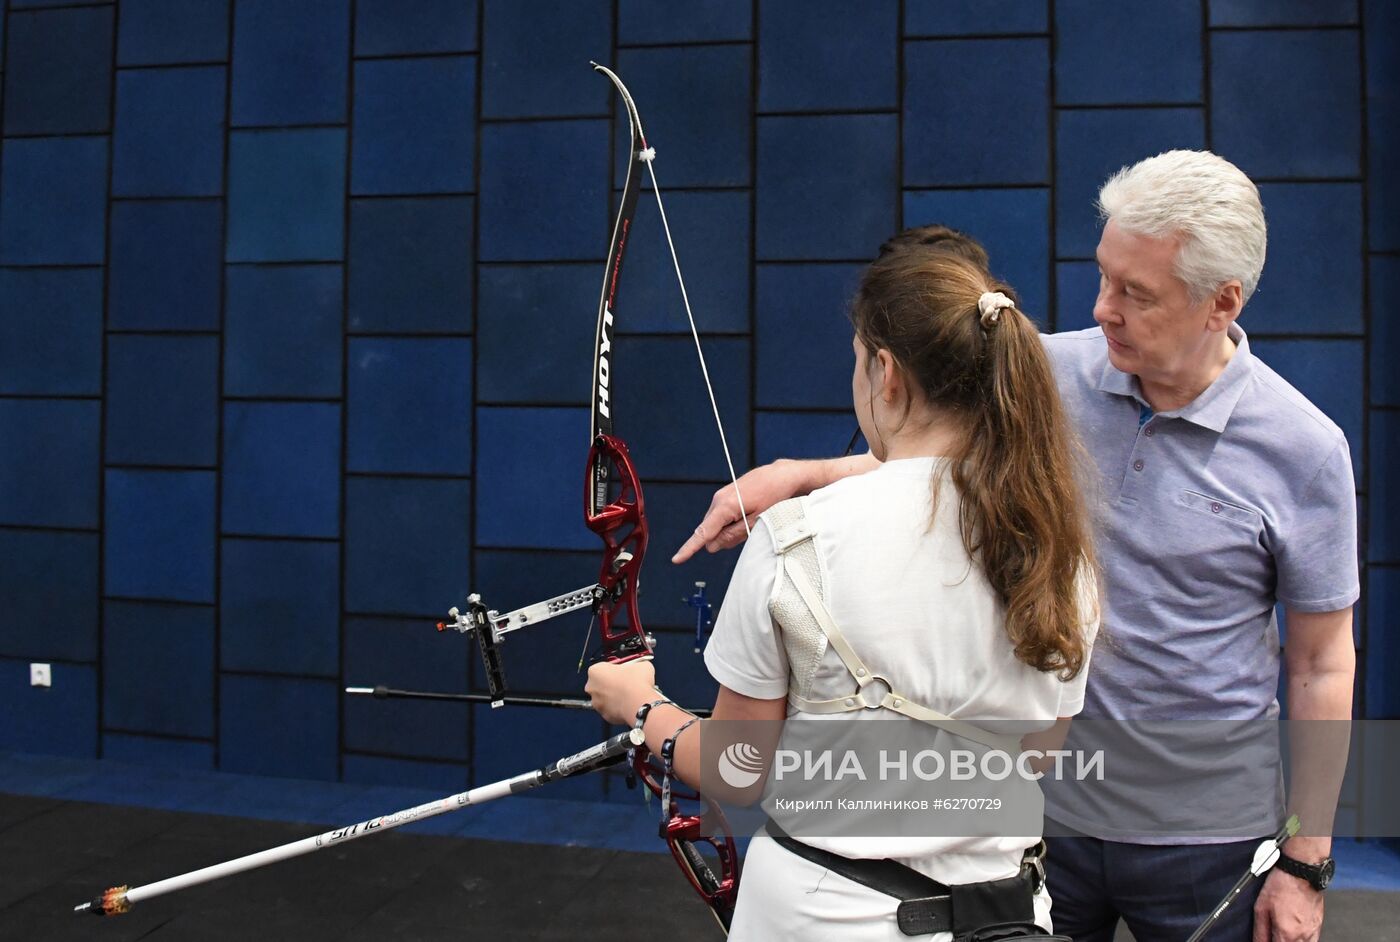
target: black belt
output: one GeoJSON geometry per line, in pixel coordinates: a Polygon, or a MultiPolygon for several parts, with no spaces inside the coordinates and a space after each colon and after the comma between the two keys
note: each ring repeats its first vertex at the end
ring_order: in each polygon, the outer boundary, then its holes
{"type": "Polygon", "coordinates": [[[1034,927],[1033,895],[1043,882],[1043,843],[1028,851],[1017,876],[1000,880],[947,886],[893,859],[853,859],[807,845],[791,837],[770,819],[765,826],[770,837],[786,850],[821,867],[900,901],[896,913],[901,933],[912,936],[952,931],[956,942],[975,939],[1028,938],[1023,930],[1014,935],[986,934],[1003,926],[1015,933],[1017,925],[1026,930],[1034,927]]]}

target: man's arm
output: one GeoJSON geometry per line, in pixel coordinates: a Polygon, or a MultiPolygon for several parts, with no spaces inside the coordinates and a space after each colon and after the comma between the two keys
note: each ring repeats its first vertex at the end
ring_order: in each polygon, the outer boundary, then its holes
{"type": "MultiPolygon", "coordinates": [[[[1355,666],[1351,608],[1326,613],[1287,611],[1287,639],[1284,651],[1287,682],[1291,784],[1288,806],[1301,819],[1302,831],[1283,846],[1285,855],[1312,865],[1330,855],[1332,825],[1348,754],[1355,666]]],[[[1255,941],[1269,942],[1274,939],[1313,941],[1319,937],[1323,911],[1323,896],[1301,880],[1276,868],[1269,876],[1255,906],[1255,941]]]]}
{"type": "Polygon", "coordinates": [[[785,499],[807,493],[851,475],[864,473],[879,466],[880,462],[868,454],[838,458],[798,461],[783,459],[754,469],[737,479],[738,493],[743,499],[743,513],[733,484],[725,486],[715,493],[710,506],[701,523],[672,558],[672,563],[683,563],[703,547],[712,554],[736,546],[746,538],[748,530],[759,514],[785,499]]]}
{"type": "Polygon", "coordinates": [[[1352,608],[1322,613],[1287,611],[1287,637],[1284,654],[1286,668],[1289,736],[1292,745],[1290,810],[1300,814],[1302,832],[1287,843],[1283,850],[1290,856],[1312,864],[1330,854],[1332,823],[1347,759],[1355,668],[1355,652],[1352,633],[1352,608]]]}

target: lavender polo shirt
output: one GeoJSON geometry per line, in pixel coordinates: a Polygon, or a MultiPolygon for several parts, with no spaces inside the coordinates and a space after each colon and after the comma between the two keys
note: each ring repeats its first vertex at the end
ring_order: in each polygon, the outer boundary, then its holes
{"type": "MultiPolygon", "coordinates": [[[[1112,367],[1101,328],[1044,337],[1063,400],[1098,471],[1097,494],[1092,494],[1105,587],[1102,642],[1095,649],[1082,718],[1121,720],[1248,720],[1276,718],[1280,655],[1273,613],[1276,602],[1302,612],[1328,612],[1349,607],[1359,598],[1355,490],[1348,446],[1341,429],[1252,353],[1243,330],[1234,324],[1229,331],[1238,349],[1217,379],[1188,406],[1138,421],[1144,401],[1137,378],[1112,367]]],[[[1058,805],[1049,789],[1050,815],[1092,834],[1091,820],[1058,805]]],[[[1273,817],[1256,824],[1267,831],[1273,817]]]]}

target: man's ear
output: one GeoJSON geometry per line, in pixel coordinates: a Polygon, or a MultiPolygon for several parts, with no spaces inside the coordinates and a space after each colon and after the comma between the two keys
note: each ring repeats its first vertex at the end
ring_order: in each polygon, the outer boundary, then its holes
{"type": "Polygon", "coordinates": [[[1239,317],[1244,303],[1241,283],[1237,280],[1232,280],[1218,289],[1212,298],[1207,321],[1207,328],[1213,331],[1224,331],[1239,317]]]}

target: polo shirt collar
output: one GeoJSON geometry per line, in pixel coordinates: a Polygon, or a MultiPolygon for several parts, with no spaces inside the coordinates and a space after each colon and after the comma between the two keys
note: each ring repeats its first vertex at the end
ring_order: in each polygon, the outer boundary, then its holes
{"type": "MultiPolygon", "coordinates": [[[[1158,413],[1164,417],[1177,417],[1218,433],[1223,432],[1234,409],[1248,384],[1253,371],[1253,359],[1245,332],[1236,322],[1228,327],[1228,335],[1237,347],[1225,368],[1209,386],[1191,402],[1176,411],[1158,413]]],[[[1130,397],[1146,405],[1137,376],[1118,371],[1108,358],[1105,344],[1104,364],[1097,388],[1102,392],[1130,397]]]]}

